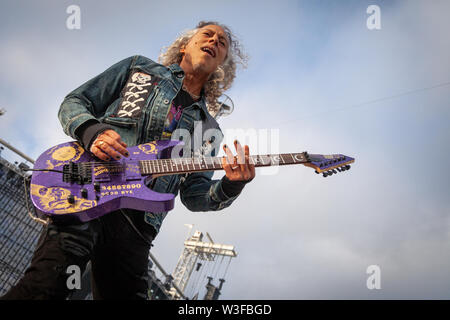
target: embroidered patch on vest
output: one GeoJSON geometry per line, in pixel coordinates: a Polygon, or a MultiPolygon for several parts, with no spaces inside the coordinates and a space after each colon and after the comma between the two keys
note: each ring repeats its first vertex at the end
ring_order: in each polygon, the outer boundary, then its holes
{"type": "Polygon", "coordinates": [[[139,118],[141,114],[142,109],[154,86],[157,85],[157,77],[152,76],[148,74],[141,72],[134,72],[130,77],[130,78],[125,86],[122,91],[122,101],[120,102],[116,117],[125,118],[139,118]]]}

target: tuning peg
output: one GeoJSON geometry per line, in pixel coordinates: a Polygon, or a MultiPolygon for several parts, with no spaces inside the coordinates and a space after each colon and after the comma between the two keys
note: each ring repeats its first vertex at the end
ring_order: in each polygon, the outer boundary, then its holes
{"type": "Polygon", "coordinates": [[[317,171],[314,172],[317,174],[319,174],[319,172],[317,171]]]}
{"type": "Polygon", "coordinates": [[[327,177],[328,175],[328,173],[327,172],[323,172],[323,177],[327,177]]]}
{"type": "Polygon", "coordinates": [[[337,173],[335,169],[332,170],[335,175],[337,173]]]}
{"type": "Polygon", "coordinates": [[[351,166],[349,165],[344,166],[346,167],[346,170],[350,170],[351,166]]]}
{"type": "Polygon", "coordinates": [[[334,173],[330,170],[328,172],[329,177],[330,176],[334,173]]]}
{"type": "Polygon", "coordinates": [[[340,167],[336,168],[340,173],[342,171],[340,167]]]}
{"type": "Polygon", "coordinates": [[[342,166],[341,169],[341,171],[345,171],[346,170],[346,166],[342,166]]]}

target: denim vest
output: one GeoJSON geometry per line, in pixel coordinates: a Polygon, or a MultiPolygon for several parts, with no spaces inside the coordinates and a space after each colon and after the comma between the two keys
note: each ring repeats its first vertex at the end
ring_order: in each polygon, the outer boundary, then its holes
{"type": "MultiPolygon", "coordinates": [[[[115,64],[99,75],[88,81],[67,95],[61,105],[59,110],[58,117],[66,134],[81,142],[81,138],[75,135],[76,130],[88,120],[95,119],[111,126],[128,146],[140,144],[155,140],[161,140],[164,123],[173,100],[181,89],[185,73],[177,63],[167,67],[157,63],[145,57],[137,55],[125,59],[115,64]],[[137,91],[146,93],[138,97],[134,113],[122,111],[129,86],[136,86],[137,91]]],[[[183,175],[170,175],[157,178],[152,190],[163,193],[172,193],[176,195],[180,192],[181,201],[190,211],[215,211],[228,207],[239,196],[229,197],[222,191],[221,180],[212,180],[213,172],[202,172],[183,175]]],[[[176,129],[186,129],[191,135],[198,129],[201,133],[201,142],[196,144],[202,148],[194,149],[193,145],[194,139],[191,139],[191,151],[197,153],[203,153],[206,147],[216,146],[207,155],[215,156],[223,138],[218,122],[208,113],[203,95],[201,100],[185,107],[176,129]],[[216,129],[217,134],[212,137],[204,133],[210,129],[216,129]],[[202,140],[207,137],[206,141],[202,140]]],[[[167,212],[159,213],[145,212],[145,221],[154,227],[158,233],[167,212]]]]}

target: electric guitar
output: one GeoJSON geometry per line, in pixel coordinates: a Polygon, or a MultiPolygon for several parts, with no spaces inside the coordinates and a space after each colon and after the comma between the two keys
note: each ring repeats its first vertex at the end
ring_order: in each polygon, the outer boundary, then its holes
{"type": "MultiPolygon", "coordinates": [[[[158,213],[171,210],[174,206],[174,195],[170,193],[165,194],[156,192],[147,187],[149,180],[159,176],[218,170],[223,169],[221,157],[170,158],[172,148],[183,143],[179,141],[165,140],[128,147],[129,157],[107,162],[100,161],[84,150],[78,142],[70,142],[57,145],[47,150],[36,160],[31,180],[30,188],[31,198],[39,217],[50,217],[53,221],[76,222],[85,222],[122,208],[127,208],[158,213]]],[[[339,154],[327,155],[302,153],[294,153],[250,156],[249,161],[257,167],[280,165],[302,164],[315,169],[316,174],[322,173],[324,177],[350,169],[350,163],[354,163],[354,158],[339,154]]]]}

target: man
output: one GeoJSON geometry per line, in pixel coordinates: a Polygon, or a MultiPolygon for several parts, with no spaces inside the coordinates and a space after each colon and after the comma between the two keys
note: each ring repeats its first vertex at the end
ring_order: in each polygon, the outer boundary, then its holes
{"type": "MultiPolygon", "coordinates": [[[[176,40],[161,57],[162,65],[142,56],[133,56],[116,64],[67,95],[60,108],[58,115],[65,133],[78,140],[84,148],[100,159],[106,161],[128,157],[127,146],[145,143],[150,141],[178,137],[178,131],[194,132],[198,123],[202,127],[200,131],[203,136],[207,130],[214,129],[220,133],[220,129],[213,116],[219,112],[217,99],[223,91],[230,87],[235,75],[237,59],[244,60],[237,41],[227,27],[214,22],[200,22],[195,30],[186,33],[176,40]]],[[[163,220],[167,213],[142,212],[134,210],[120,210],[105,215],[91,222],[74,225],[58,225],[51,222],[44,230],[39,240],[30,266],[19,283],[6,294],[2,299],[65,299],[70,293],[66,283],[68,277],[67,268],[72,265],[78,266],[82,272],[90,259],[92,268],[92,289],[94,299],[146,299],[148,287],[147,271],[148,255],[152,241],[159,231],[163,220]]],[[[157,177],[148,186],[159,192],[180,194],[182,202],[191,211],[220,210],[229,206],[238,196],[246,183],[255,177],[254,165],[249,163],[249,148],[235,141],[237,157],[224,145],[226,155],[222,162],[226,175],[220,180],[211,180],[213,173],[209,172],[157,177]]],[[[193,148],[195,137],[187,144],[192,152],[214,156],[222,138],[219,133],[202,142],[201,148],[193,148]]]]}

